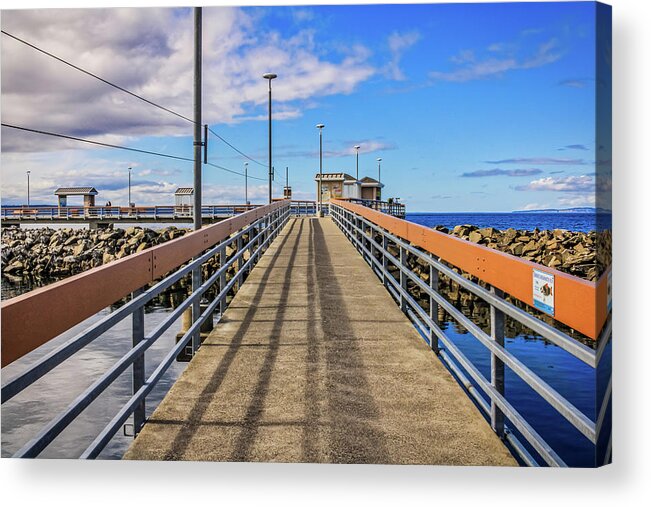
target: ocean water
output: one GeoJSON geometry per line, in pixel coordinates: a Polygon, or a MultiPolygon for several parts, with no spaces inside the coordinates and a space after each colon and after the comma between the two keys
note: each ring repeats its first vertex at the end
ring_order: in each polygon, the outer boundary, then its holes
{"type": "MultiPolygon", "coordinates": [[[[130,319],[125,319],[102,337],[2,407],[2,456],[9,456],[15,452],[103,372],[130,348],[130,319]]],[[[609,375],[611,344],[607,348],[598,372],[542,338],[531,335],[521,335],[506,341],[506,348],[594,421],[609,375]]],[[[570,466],[594,466],[594,446],[507,367],[505,381],[507,398],[514,406],[570,466]]],[[[409,213],[406,220],[428,226],[471,224],[484,227],[527,229],[561,229],[588,231],[610,226],[610,216],[576,213],[409,213]]],[[[129,397],[131,379],[128,369],[119,380],[85,411],[41,456],[46,457],[77,457],[129,397]]],[[[445,323],[444,332],[478,368],[486,378],[490,378],[490,355],[483,345],[471,335],[451,323],[445,323]]],[[[111,311],[107,308],[24,358],[2,370],[4,381],[40,357],[111,311]]],[[[150,373],[174,343],[179,324],[174,324],[147,353],[147,372],[150,373]]],[[[151,413],[187,365],[184,363],[174,363],[161,382],[148,398],[147,413],[151,413]]],[[[100,457],[107,459],[120,459],[132,439],[119,432],[100,457]]],[[[150,307],[146,315],[146,330],[153,329],[170,311],[160,307],[150,307]]],[[[15,286],[2,279],[2,300],[31,290],[29,283],[15,286]]],[[[608,422],[603,433],[608,435],[608,422]]]]}
{"type": "MultiPolygon", "coordinates": [[[[557,346],[532,333],[505,340],[506,348],[582,412],[591,420],[595,422],[610,373],[611,343],[607,347],[599,367],[596,371],[557,346]]],[[[507,398],[568,465],[579,467],[594,466],[595,447],[577,430],[512,371],[507,367],[505,371],[505,390],[507,398]]],[[[585,232],[611,228],[611,215],[587,213],[407,213],[406,220],[430,227],[441,225],[449,228],[465,224],[502,229],[512,228],[527,230],[562,229],[585,232]]],[[[445,333],[477,367],[486,379],[490,379],[490,355],[487,349],[475,338],[457,325],[448,322],[443,324],[445,333]]],[[[606,422],[601,434],[608,435],[610,424],[606,422]]],[[[473,381],[476,388],[480,387],[473,381]]]]}
{"type": "Polygon", "coordinates": [[[602,213],[507,213],[407,213],[406,220],[429,227],[440,225],[451,228],[457,225],[471,224],[480,227],[493,227],[497,229],[504,229],[511,228],[529,230],[536,228],[541,230],[550,229],[564,229],[574,231],[586,232],[611,228],[611,215],[602,213]]]}

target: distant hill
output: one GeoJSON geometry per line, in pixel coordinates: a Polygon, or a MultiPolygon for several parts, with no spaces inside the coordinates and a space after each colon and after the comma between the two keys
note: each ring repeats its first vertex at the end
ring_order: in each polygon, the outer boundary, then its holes
{"type": "Polygon", "coordinates": [[[571,208],[555,209],[551,208],[547,209],[525,210],[518,210],[512,212],[514,213],[588,213],[611,214],[612,211],[604,208],[592,207],[573,207],[571,208]]]}

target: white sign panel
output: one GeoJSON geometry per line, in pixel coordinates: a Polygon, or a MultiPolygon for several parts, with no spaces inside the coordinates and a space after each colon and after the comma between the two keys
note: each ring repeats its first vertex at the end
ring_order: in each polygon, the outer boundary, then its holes
{"type": "Polygon", "coordinates": [[[554,299],[555,295],[554,276],[555,275],[533,269],[533,297],[535,309],[536,308],[554,316],[554,299]]]}

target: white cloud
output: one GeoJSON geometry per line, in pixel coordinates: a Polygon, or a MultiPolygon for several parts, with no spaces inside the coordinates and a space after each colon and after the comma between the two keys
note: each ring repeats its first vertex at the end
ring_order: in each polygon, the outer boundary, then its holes
{"type": "MultiPolygon", "coordinates": [[[[191,9],[58,9],[3,12],[1,28],[149,99],[188,117],[192,115],[193,63],[193,30],[191,9]]],[[[306,28],[289,39],[276,32],[259,33],[253,19],[247,13],[235,8],[204,8],[203,31],[203,120],[211,124],[258,119],[257,108],[267,103],[267,84],[261,77],[264,72],[283,69],[273,84],[275,102],[280,109],[277,119],[291,119],[301,115],[301,102],[315,97],[352,92],[376,71],[368,62],[369,50],[356,45],[340,58],[323,56],[314,45],[315,32],[306,28]]],[[[143,136],[191,135],[192,124],[148,105],[3,35],[2,39],[2,117],[4,122],[114,143],[122,143],[143,136]]],[[[2,151],[42,151],[51,149],[80,148],[79,143],[3,129],[2,151]]]]}
{"type": "Polygon", "coordinates": [[[571,207],[590,206],[594,206],[596,201],[596,197],[594,193],[578,195],[565,196],[559,197],[558,201],[561,206],[571,207]]]}
{"type": "Polygon", "coordinates": [[[595,192],[595,180],[594,176],[588,175],[581,175],[579,176],[570,176],[557,178],[551,177],[546,177],[535,180],[524,186],[517,186],[515,190],[546,191],[577,192],[595,192]]]}
{"type": "Polygon", "coordinates": [[[410,31],[405,33],[393,32],[388,39],[388,44],[391,55],[391,59],[385,69],[385,75],[391,79],[398,81],[402,81],[406,79],[400,67],[400,63],[404,52],[418,42],[421,37],[419,32],[415,31],[410,31]]]}
{"type": "MultiPolygon", "coordinates": [[[[434,71],[429,74],[430,78],[435,81],[462,82],[501,76],[509,71],[536,68],[555,62],[562,56],[561,52],[557,49],[558,43],[555,38],[539,46],[536,52],[524,58],[520,58],[510,55],[506,55],[500,58],[491,56],[481,60],[476,58],[472,51],[465,50],[450,59],[458,67],[450,71],[434,71]]],[[[492,53],[498,52],[507,46],[501,45],[492,45],[487,49],[492,53]]]]}

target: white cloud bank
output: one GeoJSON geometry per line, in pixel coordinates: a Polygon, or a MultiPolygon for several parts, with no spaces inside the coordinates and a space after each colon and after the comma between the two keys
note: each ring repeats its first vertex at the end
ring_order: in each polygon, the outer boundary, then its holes
{"type": "MultiPolygon", "coordinates": [[[[191,9],[148,9],[81,9],[14,11],[3,12],[2,29],[119,85],[191,118],[193,99],[193,18],[191,9]]],[[[276,32],[259,33],[251,16],[236,8],[219,7],[203,9],[203,120],[210,124],[239,121],[256,117],[257,107],[267,103],[267,88],[261,74],[276,70],[280,75],[274,82],[274,100],[282,112],[276,119],[294,118],[300,115],[302,101],[315,97],[352,92],[376,71],[368,62],[370,51],[360,46],[349,48],[346,54],[328,58],[314,45],[314,32],[306,28],[287,38],[276,32]]],[[[2,39],[2,122],[114,143],[132,137],[149,136],[190,135],[192,125],[184,120],[145,104],[4,35],[2,39]]],[[[80,146],[72,141],[44,138],[3,128],[2,151],[38,151],[80,146]]]]}

